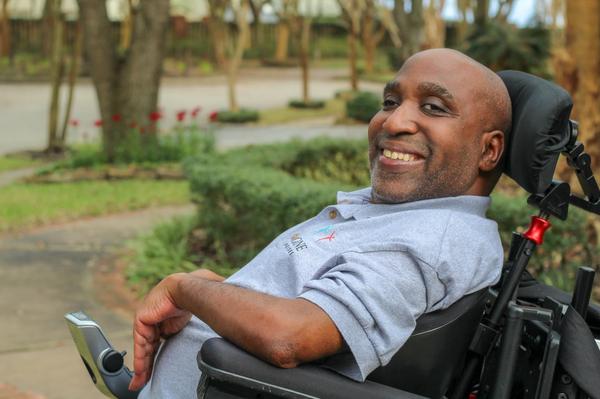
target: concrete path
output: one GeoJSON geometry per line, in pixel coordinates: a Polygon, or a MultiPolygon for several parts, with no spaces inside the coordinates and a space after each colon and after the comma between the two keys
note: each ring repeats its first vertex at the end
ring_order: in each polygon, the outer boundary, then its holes
{"type": "Polygon", "coordinates": [[[215,131],[216,143],[217,148],[222,149],[252,144],[262,144],[285,141],[296,138],[305,140],[320,136],[334,137],[347,139],[362,138],[366,140],[367,134],[367,124],[347,125],[333,125],[333,118],[323,118],[321,119],[298,121],[293,123],[268,126],[240,126],[230,125],[219,128],[215,131]]]}
{"type": "Polygon", "coordinates": [[[169,219],[175,215],[192,214],[195,208],[190,205],[186,206],[157,208],[136,212],[80,221],[44,228],[10,237],[6,236],[0,238],[0,399],[17,398],[74,399],[103,397],[94,387],[77,354],[63,318],[64,313],[83,309],[100,322],[112,343],[120,350],[131,350],[131,329],[130,314],[107,308],[106,301],[100,301],[101,296],[112,295],[102,283],[111,279],[92,279],[93,273],[102,273],[98,269],[130,238],[141,232],[147,231],[156,222],[169,219]]]}
{"type": "MultiPolygon", "coordinates": [[[[36,150],[43,149],[46,143],[47,119],[50,94],[50,86],[46,83],[26,83],[10,84],[2,83],[0,90],[0,155],[21,150],[36,150]]],[[[159,96],[159,105],[164,109],[165,119],[161,121],[161,126],[168,129],[174,122],[176,112],[180,110],[190,110],[198,105],[202,107],[201,119],[205,121],[208,113],[215,110],[227,108],[226,81],[223,75],[199,78],[167,78],[163,80],[159,96]]],[[[261,109],[284,106],[290,99],[300,97],[301,93],[300,69],[296,68],[256,68],[241,70],[236,91],[241,106],[261,109]]],[[[92,140],[98,136],[98,129],[93,124],[98,118],[97,100],[93,86],[89,80],[82,80],[76,88],[72,118],[80,120],[80,125],[76,128],[71,128],[68,132],[70,141],[92,140]]],[[[331,99],[336,91],[350,88],[344,70],[314,69],[311,73],[310,95],[316,99],[331,99]]],[[[384,88],[382,84],[361,82],[361,89],[379,92],[384,88]]],[[[248,133],[259,138],[264,128],[250,129],[248,133]]]]}

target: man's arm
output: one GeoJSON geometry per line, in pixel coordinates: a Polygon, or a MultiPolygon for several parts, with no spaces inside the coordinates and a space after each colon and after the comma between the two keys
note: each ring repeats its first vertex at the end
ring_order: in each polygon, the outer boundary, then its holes
{"type": "Polygon", "coordinates": [[[215,332],[256,356],[280,367],[291,367],[339,352],[343,347],[343,340],[336,326],[325,312],[315,304],[303,299],[289,299],[272,296],[218,281],[205,279],[196,274],[178,273],[169,276],[159,283],[146,297],[134,320],[134,364],[135,374],[129,389],[138,389],[146,383],[151,375],[153,358],[162,336],[175,333],[182,329],[193,314],[208,324],[215,332]]]}

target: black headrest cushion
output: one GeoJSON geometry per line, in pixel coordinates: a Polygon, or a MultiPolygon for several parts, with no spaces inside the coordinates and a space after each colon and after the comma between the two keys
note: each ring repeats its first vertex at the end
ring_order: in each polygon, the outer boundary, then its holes
{"type": "Polygon", "coordinates": [[[543,193],[551,183],[559,154],[569,139],[569,118],[572,106],[572,100],[569,94],[559,86],[538,77],[520,71],[500,71],[499,75],[507,87],[512,103],[512,128],[508,140],[507,155],[505,159],[504,172],[518,183],[522,188],[531,193],[543,193]]]}

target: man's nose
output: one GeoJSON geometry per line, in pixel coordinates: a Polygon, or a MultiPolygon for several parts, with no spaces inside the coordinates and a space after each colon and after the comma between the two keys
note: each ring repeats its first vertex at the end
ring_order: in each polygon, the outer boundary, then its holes
{"type": "Polygon", "coordinates": [[[418,128],[416,111],[412,105],[405,102],[397,107],[392,113],[388,115],[382,126],[385,131],[390,134],[414,134],[418,132],[418,128]]]}

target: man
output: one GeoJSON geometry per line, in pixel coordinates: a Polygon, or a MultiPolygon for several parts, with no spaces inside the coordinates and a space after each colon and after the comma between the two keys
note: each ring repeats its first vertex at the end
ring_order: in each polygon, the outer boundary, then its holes
{"type": "Polygon", "coordinates": [[[496,224],[485,217],[491,191],[501,174],[501,157],[510,123],[510,100],[502,81],[492,71],[454,50],[438,49],[419,53],[410,58],[384,90],[382,108],[369,125],[369,154],[371,170],[371,188],[338,195],[338,204],[326,208],[315,217],[283,233],[244,268],[227,280],[211,272],[179,273],[167,277],[150,292],[137,313],[134,324],[134,377],[130,388],[140,388],[153,376],[140,398],[194,398],[199,375],[194,357],[205,339],[219,335],[274,365],[289,367],[323,358],[323,365],[356,380],[364,380],[371,371],[388,362],[413,331],[416,319],[423,313],[447,307],[462,296],[497,282],[501,270],[502,252],[496,224]],[[174,334],[155,356],[160,339],[174,334]]]}

